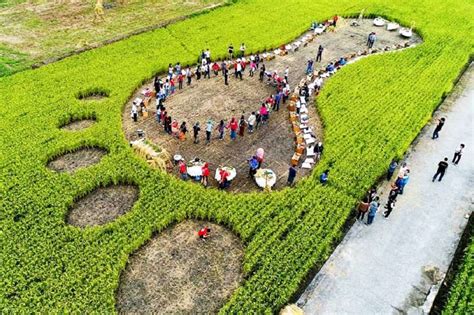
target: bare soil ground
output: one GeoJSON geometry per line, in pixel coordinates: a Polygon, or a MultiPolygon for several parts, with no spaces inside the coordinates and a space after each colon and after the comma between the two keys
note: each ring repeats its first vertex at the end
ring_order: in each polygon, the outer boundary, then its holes
{"type": "Polygon", "coordinates": [[[49,162],[47,166],[51,169],[60,172],[73,172],[80,168],[82,168],[99,163],[102,157],[107,154],[107,151],[99,148],[81,148],[76,151],[64,154],[56,158],[49,162]]]}
{"type": "Polygon", "coordinates": [[[242,266],[244,251],[239,238],[224,227],[212,223],[199,221],[185,221],[162,232],[130,256],[126,269],[122,273],[116,300],[116,308],[119,313],[192,314],[208,314],[217,313],[243,279],[242,266]],[[205,241],[201,241],[197,235],[198,230],[205,226],[211,227],[211,237],[205,241]]]}
{"type": "Polygon", "coordinates": [[[85,129],[91,126],[95,123],[95,120],[89,119],[85,119],[83,120],[79,120],[71,122],[61,127],[61,129],[67,130],[74,131],[85,129]]]}
{"type": "Polygon", "coordinates": [[[130,185],[114,185],[103,188],[98,188],[83,198],[75,202],[67,217],[67,223],[75,226],[85,228],[83,227],[102,225],[110,222],[129,211],[138,198],[139,192],[138,187],[130,185]]]}
{"type": "MultiPolygon", "coordinates": [[[[197,120],[201,125],[201,144],[193,144],[192,133],[188,134],[188,139],[182,142],[164,133],[162,127],[155,121],[153,100],[150,107],[153,111],[148,118],[139,117],[139,121],[135,124],[130,118],[131,103],[145,87],[153,88],[151,81],[138,89],[124,109],[123,116],[123,129],[128,140],[136,139],[137,129],[144,130],[147,138],[174,154],[180,154],[187,160],[198,157],[210,163],[211,173],[221,164],[236,167],[238,176],[233,182],[230,190],[234,192],[246,192],[259,189],[248,176],[248,166],[246,160],[254,154],[257,148],[262,147],[266,153],[264,167],[274,170],[278,178],[274,190],[285,187],[290,161],[294,151],[294,136],[290,129],[287,109],[283,105],[278,112],[271,112],[270,123],[253,134],[246,133],[244,137],[238,137],[236,141],[231,142],[228,133],[224,141],[217,140],[218,134],[214,131],[212,141],[209,145],[205,144],[204,124],[210,117],[215,121],[222,119],[227,121],[232,117],[240,118],[243,113],[247,118],[252,111],[258,110],[260,102],[273,92],[273,88],[258,80],[258,75],[251,79],[247,71],[241,81],[230,76],[229,86],[225,86],[222,77],[211,75],[211,79],[193,80],[191,87],[186,86],[167,99],[165,105],[170,116],[180,122],[186,121],[189,130],[197,120]]],[[[264,62],[268,70],[276,70],[282,75],[287,65],[290,69],[289,80],[292,89],[305,75],[307,60],[316,56],[320,43],[325,48],[321,63],[315,63],[315,69],[325,67],[328,62],[336,60],[343,56],[365,50],[368,33],[376,31],[378,39],[373,48],[381,50],[386,47],[407,42],[396,32],[390,32],[372,25],[372,20],[363,20],[361,26],[352,27],[345,21],[340,22],[336,32],[324,33],[306,46],[293,53],[264,62]]],[[[322,123],[317,113],[317,99],[316,106],[309,106],[310,123],[319,140],[323,139],[322,123]]],[[[413,45],[422,41],[416,34],[409,42],[413,45]]],[[[310,173],[306,170],[299,169],[297,179],[310,173]]],[[[210,183],[216,185],[215,181],[210,183]]]]}
{"type": "Polygon", "coordinates": [[[149,29],[155,26],[162,25],[170,21],[223,3],[225,0],[197,0],[193,1],[181,0],[132,0],[124,1],[121,5],[118,0],[104,1],[104,21],[98,20],[94,23],[94,9],[96,1],[61,0],[57,1],[25,1],[19,4],[14,2],[9,3],[4,7],[0,6],[0,52],[8,52],[8,60],[0,59],[0,76],[24,69],[35,62],[46,61],[81,49],[99,46],[103,42],[144,29],[149,29]]]}

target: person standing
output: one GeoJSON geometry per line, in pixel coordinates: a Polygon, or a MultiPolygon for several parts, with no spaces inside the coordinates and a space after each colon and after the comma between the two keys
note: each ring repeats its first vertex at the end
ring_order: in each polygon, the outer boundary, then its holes
{"type": "Polygon", "coordinates": [[[387,181],[391,181],[390,180],[392,177],[395,170],[398,165],[398,163],[394,160],[396,159],[392,159],[392,160],[389,166],[387,173],[387,181]]]}
{"type": "Polygon", "coordinates": [[[310,58],[307,62],[306,74],[311,74],[313,71],[313,60],[311,59],[310,58]]]}
{"type": "Polygon", "coordinates": [[[209,144],[211,140],[211,135],[214,124],[214,122],[210,119],[209,119],[206,124],[206,144],[209,144]]]}
{"type": "Polygon", "coordinates": [[[367,44],[368,48],[371,49],[375,43],[376,39],[376,34],[375,32],[371,32],[368,37],[367,44]]]}
{"type": "Polygon", "coordinates": [[[359,220],[363,221],[364,217],[367,212],[369,208],[369,201],[366,196],[364,199],[359,202],[358,209],[357,220],[359,220]]]}
{"type": "Polygon", "coordinates": [[[333,18],[333,23],[331,24],[335,27],[336,27],[338,19],[338,17],[336,14],[333,18]]]}
{"type": "Polygon", "coordinates": [[[323,154],[324,147],[322,143],[323,142],[318,142],[318,143],[315,147],[314,151],[316,155],[317,160],[320,160],[321,158],[322,152],[323,154]]]}
{"type": "Polygon", "coordinates": [[[387,209],[384,213],[384,217],[387,218],[388,218],[391,213],[393,210],[395,206],[395,202],[397,201],[393,200],[390,200],[387,202],[387,206],[386,204],[385,209],[387,209]]]}
{"type": "Polygon", "coordinates": [[[408,169],[404,176],[400,179],[399,188],[399,194],[402,195],[404,190],[404,188],[407,184],[409,180],[409,171],[408,169]]]}
{"type": "Polygon", "coordinates": [[[265,73],[265,66],[263,63],[262,66],[260,69],[259,76],[259,80],[262,81],[263,81],[265,73]]]}
{"type": "Polygon", "coordinates": [[[434,130],[432,137],[432,139],[436,139],[439,138],[439,133],[444,125],[445,121],[445,119],[443,116],[442,118],[438,120],[438,123],[434,130]]]}
{"type": "Polygon", "coordinates": [[[317,56],[316,58],[316,62],[321,62],[322,58],[322,56],[324,49],[322,45],[319,45],[318,50],[317,56]]]}
{"type": "Polygon", "coordinates": [[[242,43],[240,47],[240,57],[243,57],[245,54],[246,47],[244,43],[242,43]]]}
{"type": "Polygon", "coordinates": [[[234,48],[232,44],[233,43],[231,43],[228,48],[228,53],[229,59],[232,59],[233,58],[233,54],[234,48]]]}
{"type": "Polygon", "coordinates": [[[370,202],[369,208],[367,220],[367,225],[369,225],[373,223],[375,216],[379,208],[379,198],[377,195],[371,203],[370,202]]]}
{"type": "Polygon", "coordinates": [[[186,134],[188,130],[187,129],[186,122],[183,121],[180,127],[179,139],[182,141],[185,141],[186,139],[186,134]]]}
{"type": "Polygon", "coordinates": [[[204,187],[208,187],[208,178],[210,174],[209,166],[207,162],[203,165],[202,170],[202,174],[201,183],[202,183],[204,187]]]}
{"type": "Polygon", "coordinates": [[[454,162],[454,165],[457,165],[459,162],[462,156],[465,146],[464,144],[460,144],[460,145],[455,151],[452,161],[453,164],[454,162]]]}
{"type": "Polygon", "coordinates": [[[193,125],[193,130],[194,144],[195,144],[199,143],[199,139],[198,138],[200,129],[201,130],[199,122],[196,122],[194,126],[193,125]]]}
{"type": "Polygon", "coordinates": [[[186,67],[186,72],[187,84],[188,86],[191,85],[192,77],[192,72],[189,66],[186,67]]]}
{"type": "Polygon", "coordinates": [[[285,82],[287,85],[289,82],[289,67],[286,67],[284,74],[285,82]]]}
{"type": "Polygon", "coordinates": [[[288,186],[292,186],[295,178],[297,174],[297,170],[296,170],[295,166],[291,165],[289,169],[288,175],[288,179],[287,184],[288,186]]]}
{"type": "Polygon", "coordinates": [[[245,129],[247,125],[247,122],[245,120],[244,115],[242,115],[239,121],[239,136],[243,137],[245,132],[245,129]]]}
{"type": "Polygon", "coordinates": [[[255,116],[256,116],[255,125],[255,130],[257,130],[259,125],[262,121],[262,117],[260,113],[258,111],[255,116]]]}
{"type": "Polygon", "coordinates": [[[224,135],[225,129],[226,128],[224,120],[221,120],[219,124],[216,128],[217,131],[218,129],[219,135],[219,140],[223,140],[224,139],[224,135]]]}
{"type": "Polygon", "coordinates": [[[181,179],[186,181],[188,179],[186,163],[185,165],[184,160],[181,160],[179,163],[179,171],[181,179]]]}
{"type": "Polygon", "coordinates": [[[135,123],[136,121],[137,123],[138,117],[138,109],[135,103],[132,104],[131,113],[131,117],[135,123]]]}
{"type": "Polygon", "coordinates": [[[235,72],[235,76],[236,78],[240,78],[241,81],[243,78],[242,74],[243,66],[242,68],[242,63],[239,58],[236,64],[235,72]]]}
{"type": "Polygon", "coordinates": [[[232,117],[230,122],[229,123],[227,127],[228,128],[230,129],[230,136],[231,140],[235,140],[236,138],[238,126],[238,124],[237,120],[233,117],[232,117]]]}
{"type": "Polygon", "coordinates": [[[252,156],[248,161],[249,165],[249,177],[253,179],[255,174],[256,174],[258,167],[259,164],[256,156],[252,156]]]}
{"type": "Polygon", "coordinates": [[[438,176],[439,174],[439,178],[438,181],[440,182],[444,176],[446,171],[448,167],[448,158],[446,157],[445,156],[444,160],[439,162],[437,171],[433,177],[432,182],[434,182],[438,176]]]}
{"type": "Polygon", "coordinates": [[[225,85],[228,85],[228,70],[226,66],[224,68],[223,66],[222,72],[224,77],[224,81],[225,85]]]}
{"type": "Polygon", "coordinates": [[[399,189],[395,184],[391,184],[391,189],[388,196],[388,202],[396,201],[397,198],[399,193],[399,189]]]}
{"type": "Polygon", "coordinates": [[[247,121],[248,123],[248,125],[249,133],[253,133],[256,120],[256,117],[255,112],[252,112],[247,121]]]}

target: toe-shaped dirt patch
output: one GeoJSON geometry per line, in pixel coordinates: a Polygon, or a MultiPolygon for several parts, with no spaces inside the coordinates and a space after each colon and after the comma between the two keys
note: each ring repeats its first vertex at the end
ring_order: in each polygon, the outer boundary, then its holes
{"type": "Polygon", "coordinates": [[[120,283],[117,295],[116,308],[119,313],[193,314],[215,314],[227,301],[243,279],[242,266],[244,251],[243,246],[239,238],[227,229],[221,226],[207,222],[193,221],[185,221],[159,234],[130,256],[126,269],[121,274],[120,283]],[[211,228],[210,237],[205,241],[200,240],[197,233],[204,225],[211,228]]]}
{"type": "Polygon", "coordinates": [[[81,168],[87,167],[95,164],[99,163],[102,158],[107,154],[107,151],[101,148],[94,147],[90,148],[86,148],[84,147],[64,154],[56,157],[49,162],[47,166],[51,169],[57,172],[66,172],[71,173],[81,168]]]}
{"type": "Polygon", "coordinates": [[[80,100],[88,101],[99,100],[109,97],[109,90],[102,88],[91,88],[79,92],[76,94],[76,98],[80,100]]]}
{"type": "Polygon", "coordinates": [[[130,210],[137,199],[138,199],[139,191],[138,187],[131,185],[115,185],[103,188],[98,188],[83,198],[75,202],[70,211],[67,218],[67,223],[74,226],[81,227],[86,227],[102,225],[109,223],[130,210]]]}
{"type": "Polygon", "coordinates": [[[91,127],[96,121],[92,119],[83,119],[81,120],[76,120],[69,122],[66,124],[60,127],[61,129],[66,130],[73,131],[77,131],[85,129],[91,127]]]}

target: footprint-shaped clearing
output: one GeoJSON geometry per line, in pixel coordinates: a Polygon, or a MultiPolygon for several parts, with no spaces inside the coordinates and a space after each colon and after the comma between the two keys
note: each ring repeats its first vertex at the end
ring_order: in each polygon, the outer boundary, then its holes
{"type": "Polygon", "coordinates": [[[71,152],[65,153],[55,157],[48,162],[47,167],[57,172],[63,172],[72,173],[81,168],[83,168],[99,163],[102,158],[107,154],[107,151],[104,149],[96,147],[81,147],[71,152]]]}
{"type": "Polygon", "coordinates": [[[242,265],[244,250],[239,238],[227,229],[213,223],[197,221],[184,221],[156,236],[130,256],[127,266],[122,273],[116,299],[116,308],[119,313],[176,314],[215,314],[225,303],[239,285],[243,278],[242,265]],[[210,237],[205,241],[198,239],[197,231],[205,226],[211,227],[210,237]]]}
{"type": "MultiPolygon", "coordinates": [[[[247,119],[252,111],[257,111],[262,101],[275,92],[274,88],[258,80],[258,69],[255,77],[249,77],[249,71],[245,71],[243,80],[235,79],[231,69],[229,79],[229,85],[225,87],[221,73],[208,79],[201,78],[198,82],[194,76],[191,86],[184,85],[183,89],[168,98],[164,104],[169,115],[180,123],[185,120],[190,131],[187,136],[187,140],[182,142],[164,133],[163,128],[155,121],[154,97],[149,106],[150,111],[148,117],[140,116],[136,124],[130,117],[132,102],[136,97],[142,97],[141,92],[147,87],[154,91],[153,81],[138,89],[126,106],[123,113],[123,128],[128,140],[136,140],[138,128],[145,132],[146,137],[172,154],[180,154],[188,161],[196,157],[210,163],[211,177],[211,186],[218,186],[213,178],[215,170],[219,165],[236,167],[237,176],[232,183],[231,190],[235,192],[246,192],[258,189],[252,179],[248,177],[248,168],[247,159],[255,154],[257,147],[265,148],[265,161],[263,167],[271,169],[277,174],[278,179],[274,189],[285,188],[291,158],[295,150],[295,136],[290,127],[286,106],[281,106],[279,112],[271,112],[269,123],[252,134],[245,133],[245,137],[238,137],[236,141],[230,141],[228,130],[224,141],[217,140],[218,132],[213,130],[211,143],[205,146],[205,123],[210,118],[217,122],[223,119],[228,122],[232,116],[238,120],[242,114],[247,119]],[[192,135],[192,127],[196,121],[201,123],[201,140],[199,144],[193,144],[192,135]]],[[[375,27],[372,20],[363,20],[358,27],[350,26],[348,21],[340,21],[335,32],[326,32],[318,36],[304,47],[303,45],[296,51],[269,61],[264,61],[267,70],[277,70],[279,75],[283,76],[285,69],[289,66],[289,84],[293,90],[305,76],[305,71],[308,59],[315,59],[319,45],[324,47],[322,62],[315,63],[314,69],[318,70],[342,57],[350,56],[367,50],[367,37],[370,32],[376,32],[377,40],[373,48],[374,52],[392,51],[402,48],[407,42],[411,48],[422,41],[415,33],[411,39],[402,38],[397,31],[388,31],[383,27],[375,27]]],[[[315,133],[318,140],[324,142],[322,124],[318,116],[315,106],[308,106],[310,120],[309,124],[315,133]]],[[[309,170],[299,169],[297,179],[309,174],[309,170]]],[[[173,173],[178,174],[177,166],[173,173]]]]}
{"type": "Polygon", "coordinates": [[[82,228],[86,227],[102,225],[109,223],[130,210],[137,199],[138,199],[139,191],[138,187],[131,185],[113,185],[111,186],[98,188],[74,203],[69,212],[66,220],[68,224],[82,228]]]}

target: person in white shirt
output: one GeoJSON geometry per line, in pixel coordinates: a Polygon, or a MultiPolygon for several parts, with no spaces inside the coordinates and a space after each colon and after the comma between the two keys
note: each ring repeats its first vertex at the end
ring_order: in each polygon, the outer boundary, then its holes
{"type": "Polygon", "coordinates": [[[254,128],[256,120],[256,117],[255,112],[252,112],[248,119],[247,124],[248,122],[248,125],[249,133],[253,133],[254,128]]]}
{"type": "Polygon", "coordinates": [[[131,112],[131,116],[134,122],[137,122],[138,116],[138,109],[135,103],[132,104],[131,112]]]}
{"type": "Polygon", "coordinates": [[[243,79],[242,74],[242,67],[241,62],[242,61],[238,60],[236,66],[236,70],[235,77],[238,78],[238,76],[241,80],[243,79]]]}
{"type": "Polygon", "coordinates": [[[457,165],[459,162],[462,156],[465,146],[464,144],[460,144],[460,145],[455,151],[454,156],[452,160],[452,163],[455,165],[457,165]]]}
{"type": "Polygon", "coordinates": [[[289,67],[286,67],[284,74],[284,76],[286,83],[289,83],[289,78],[288,80],[289,72],[289,67]]]}
{"type": "Polygon", "coordinates": [[[319,75],[314,82],[315,88],[315,90],[318,94],[320,90],[323,83],[323,80],[319,75]]]}
{"type": "Polygon", "coordinates": [[[206,49],[205,54],[206,60],[207,58],[207,63],[210,63],[211,61],[211,53],[209,49],[210,48],[206,49]]]}

